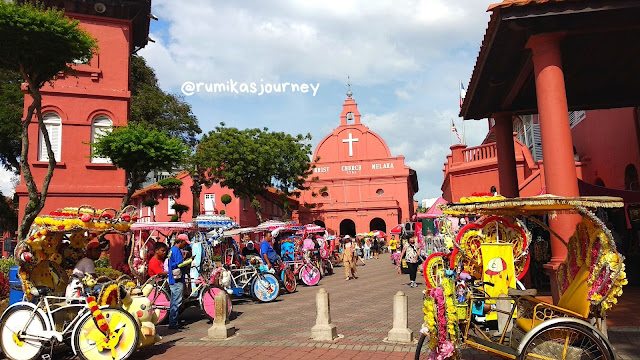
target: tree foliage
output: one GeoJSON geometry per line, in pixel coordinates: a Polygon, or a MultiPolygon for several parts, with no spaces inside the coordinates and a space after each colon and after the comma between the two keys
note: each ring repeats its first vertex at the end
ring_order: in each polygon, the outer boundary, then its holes
{"type": "Polygon", "coordinates": [[[21,121],[23,113],[23,108],[24,98],[21,89],[21,85],[24,80],[19,72],[0,68],[0,163],[4,168],[17,174],[21,171],[19,162],[21,139],[21,121]]]}
{"type": "Polygon", "coordinates": [[[140,188],[150,171],[170,171],[179,166],[187,154],[188,148],[180,138],[172,138],[164,132],[147,128],[141,125],[128,125],[130,126],[117,128],[111,133],[101,137],[93,145],[96,156],[111,158],[112,164],[126,171],[128,191],[123,199],[121,209],[127,205],[133,193],[140,188]]]}
{"type": "Polygon", "coordinates": [[[230,195],[226,194],[223,194],[220,199],[222,203],[226,206],[227,205],[232,202],[232,197],[230,195]]]}
{"type": "Polygon", "coordinates": [[[53,79],[58,73],[72,71],[68,64],[75,61],[88,62],[97,50],[97,40],[80,28],[78,21],[67,18],[62,11],[51,9],[46,10],[40,5],[0,1],[0,64],[0,69],[18,72],[28,86],[28,94],[33,98],[21,125],[22,150],[20,154],[20,169],[28,191],[29,199],[25,207],[24,216],[18,230],[18,237],[23,238],[35,218],[44,206],[56,162],[47,131],[42,118],[42,97],[39,89],[53,79]],[[49,160],[47,172],[39,190],[34,180],[28,162],[29,140],[29,126],[35,113],[39,128],[43,135],[49,160]]]}
{"type": "Polygon", "coordinates": [[[7,231],[13,234],[17,229],[18,217],[18,213],[17,202],[15,202],[11,199],[4,196],[0,193],[0,233],[7,231]]]}
{"type": "Polygon", "coordinates": [[[284,193],[277,205],[287,212],[289,208],[286,201],[287,196],[298,190],[305,189],[305,180],[312,172],[313,167],[310,161],[311,146],[308,142],[311,138],[310,134],[304,135],[292,135],[280,132],[271,132],[267,129],[249,129],[241,130],[221,124],[214,130],[203,136],[193,156],[192,160],[202,172],[201,177],[217,181],[223,186],[230,188],[237,197],[249,199],[252,206],[256,212],[258,221],[262,221],[260,202],[256,198],[260,196],[268,201],[277,202],[267,195],[269,187],[274,187],[284,193]]]}
{"type": "Polygon", "coordinates": [[[131,81],[132,85],[131,112],[129,123],[134,124],[143,124],[149,127],[164,131],[173,137],[179,137],[186,143],[192,146],[196,145],[196,137],[202,132],[189,104],[182,98],[175,95],[166,93],[160,89],[155,73],[146,63],[143,57],[132,55],[131,60],[131,81]]]}

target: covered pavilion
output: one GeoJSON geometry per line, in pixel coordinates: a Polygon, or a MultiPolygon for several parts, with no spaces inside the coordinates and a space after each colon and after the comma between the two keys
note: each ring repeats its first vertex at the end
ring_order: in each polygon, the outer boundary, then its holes
{"type": "MultiPolygon", "coordinates": [[[[460,113],[465,120],[491,118],[495,122],[500,191],[506,197],[518,197],[518,187],[512,129],[512,116],[525,114],[539,114],[547,193],[564,196],[579,196],[568,113],[569,111],[636,106],[640,96],[640,64],[634,51],[640,44],[640,2],[632,0],[506,0],[488,7],[492,13],[460,113]]],[[[551,228],[561,236],[568,238],[574,230],[577,219],[574,215],[561,215],[549,220],[551,228]]],[[[560,240],[551,238],[552,260],[545,268],[552,274],[566,257],[566,250],[560,240]]],[[[558,288],[552,282],[552,289],[558,288]]]]}

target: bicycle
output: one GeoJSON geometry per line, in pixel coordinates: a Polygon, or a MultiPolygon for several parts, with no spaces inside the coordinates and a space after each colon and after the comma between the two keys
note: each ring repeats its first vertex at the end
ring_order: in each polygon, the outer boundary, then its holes
{"type": "Polygon", "coordinates": [[[0,320],[0,346],[5,356],[12,360],[31,360],[39,358],[46,345],[52,349],[58,344],[65,343],[70,344],[74,354],[82,359],[114,359],[118,360],[127,359],[137,348],[140,340],[137,322],[131,314],[120,308],[98,307],[94,297],[70,298],[55,296],[46,296],[53,291],[47,287],[36,287],[30,292],[39,299],[36,303],[24,301],[14,304],[5,311],[0,320]]]}

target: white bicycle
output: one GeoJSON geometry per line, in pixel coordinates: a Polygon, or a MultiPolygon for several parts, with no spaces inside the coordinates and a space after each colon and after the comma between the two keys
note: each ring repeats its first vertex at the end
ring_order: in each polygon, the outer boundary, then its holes
{"type": "Polygon", "coordinates": [[[125,360],[137,349],[139,341],[139,331],[137,322],[129,313],[120,308],[98,307],[91,297],[69,298],[46,295],[51,293],[51,289],[46,287],[37,287],[31,292],[39,298],[36,304],[25,301],[19,302],[9,307],[0,318],[0,346],[5,356],[12,360],[30,360],[38,358],[46,347],[52,349],[57,345],[64,342],[70,345],[75,355],[82,359],[101,360],[125,360]]]}

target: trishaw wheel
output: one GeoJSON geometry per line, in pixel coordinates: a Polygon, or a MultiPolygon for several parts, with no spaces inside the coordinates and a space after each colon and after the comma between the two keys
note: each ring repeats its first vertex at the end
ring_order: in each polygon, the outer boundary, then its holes
{"type": "Polygon", "coordinates": [[[81,321],[76,329],[74,347],[80,358],[86,360],[123,360],[129,358],[136,349],[139,342],[139,329],[136,321],[131,314],[119,308],[105,308],[100,310],[109,325],[109,336],[105,337],[104,333],[99,329],[93,316],[91,315],[86,317],[81,321]]]}
{"type": "MultiPolygon", "coordinates": [[[[207,286],[202,291],[199,298],[200,306],[201,309],[205,314],[208,319],[213,321],[215,317],[215,296],[223,290],[217,287],[207,286]]],[[[228,297],[227,310],[228,316],[230,316],[232,311],[232,304],[231,299],[232,298],[228,297]]]]}
{"type": "MultiPolygon", "coordinates": [[[[43,348],[43,343],[36,340],[19,339],[18,334],[25,326],[29,320],[33,312],[32,308],[24,306],[17,306],[4,315],[2,323],[0,326],[0,344],[2,351],[6,357],[12,360],[29,360],[38,358],[43,348]]],[[[39,313],[35,313],[33,320],[25,330],[26,334],[37,334],[45,330],[45,321],[39,313]]]]}
{"type": "Polygon", "coordinates": [[[318,284],[320,280],[320,271],[314,266],[309,264],[304,266],[300,271],[300,277],[305,285],[309,286],[314,286],[318,284]]]}
{"type": "Polygon", "coordinates": [[[415,356],[415,360],[429,359],[430,357],[430,352],[431,352],[428,346],[429,339],[424,335],[426,334],[421,334],[420,338],[417,344],[415,356]]]}
{"type": "Polygon", "coordinates": [[[423,274],[428,288],[434,288],[440,284],[440,280],[444,277],[444,273],[446,269],[446,265],[444,260],[445,254],[443,253],[434,253],[429,255],[424,262],[423,274]]]}
{"type": "Polygon", "coordinates": [[[294,293],[297,287],[297,283],[295,275],[292,270],[288,267],[282,271],[281,274],[281,279],[284,285],[285,290],[289,293],[294,293]]]}
{"type": "Polygon", "coordinates": [[[272,301],[276,299],[280,291],[279,287],[279,283],[277,279],[274,275],[266,273],[268,274],[261,274],[255,277],[251,285],[252,290],[252,294],[254,298],[262,302],[268,302],[272,301]]]}
{"type": "Polygon", "coordinates": [[[166,322],[169,317],[170,301],[171,297],[169,292],[165,289],[156,287],[151,290],[148,296],[151,302],[154,309],[158,311],[158,320],[157,324],[162,324],[166,322]]]}
{"type": "Polygon", "coordinates": [[[591,329],[582,325],[570,323],[561,323],[546,328],[540,331],[536,334],[526,343],[520,356],[520,360],[570,360],[577,359],[581,360],[596,359],[609,360],[613,359],[612,353],[604,341],[591,329]]]}

